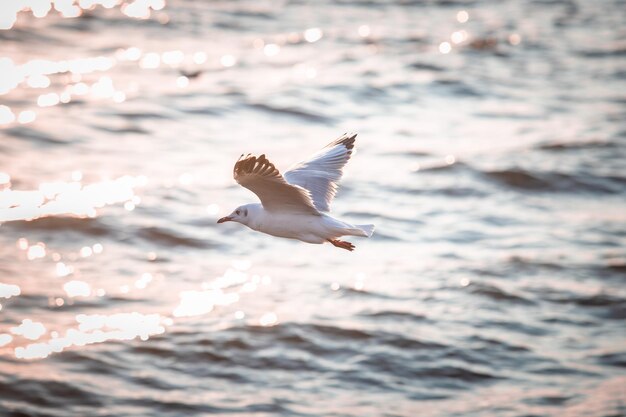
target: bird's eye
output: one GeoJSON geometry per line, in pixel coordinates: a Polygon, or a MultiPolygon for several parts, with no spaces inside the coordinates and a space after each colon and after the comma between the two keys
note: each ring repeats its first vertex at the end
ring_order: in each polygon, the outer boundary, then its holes
{"type": "Polygon", "coordinates": [[[240,210],[236,210],[236,214],[239,215],[240,214],[240,210]]]}

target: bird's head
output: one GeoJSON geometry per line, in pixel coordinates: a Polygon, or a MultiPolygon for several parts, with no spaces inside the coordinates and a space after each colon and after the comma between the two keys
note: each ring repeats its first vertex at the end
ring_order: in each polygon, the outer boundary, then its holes
{"type": "Polygon", "coordinates": [[[247,225],[252,217],[253,217],[256,210],[255,204],[247,204],[249,205],[238,206],[233,212],[227,216],[220,218],[216,223],[222,223],[230,221],[237,222],[242,224],[247,225]]]}

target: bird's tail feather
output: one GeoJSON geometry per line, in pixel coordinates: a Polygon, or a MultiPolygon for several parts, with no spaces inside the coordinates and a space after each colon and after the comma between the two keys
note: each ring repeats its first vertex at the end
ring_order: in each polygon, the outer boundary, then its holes
{"type": "Polygon", "coordinates": [[[338,220],[333,218],[329,216],[326,216],[325,219],[330,229],[328,230],[332,233],[336,233],[336,237],[349,235],[356,236],[367,237],[371,237],[373,233],[375,227],[373,224],[359,225],[355,225],[338,220]]]}
{"type": "Polygon", "coordinates": [[[371,237],[374,231],[375,227],[375,225],[371,224],[368,224],[364,225],[356,225],[356,227],[365,233],[366,237],[371,237]]]}

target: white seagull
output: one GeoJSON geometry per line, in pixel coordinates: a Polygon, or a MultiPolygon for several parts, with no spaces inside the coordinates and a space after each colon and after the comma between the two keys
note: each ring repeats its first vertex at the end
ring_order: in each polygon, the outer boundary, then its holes
{"type": "Polygon", "coordinates": [[[237,183],[255,193],[261,201],[261,204],[248,204],[238,207],[230,215],[220,218],[217,223],[232,221],[240,223],[256,231],[279,237],[294,239],[313,244],[329,242],[337,247],[351,251],[355,248],[352,243],[336,239],[345,235],[371,237],[375,225],[353,225],[334,218],[325,213],[331,211],[329,207],[337,191],[344,167],[352,155],[356,134],[344,134],[308,159],[293,166],[282,175],[274,165],[263,155],[256,157],[249,154],[241,156],[234,166],[234,178],[237,183]]]}

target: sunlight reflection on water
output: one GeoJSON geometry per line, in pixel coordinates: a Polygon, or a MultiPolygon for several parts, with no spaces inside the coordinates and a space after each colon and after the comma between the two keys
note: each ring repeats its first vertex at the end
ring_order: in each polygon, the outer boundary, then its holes
{"type": "Polygon", "coordinates": [[[163,318],[158,314],[143,314],[136,312],[130,313],[118,313],[110,315],[92,315],[80,314],[76,315],[76,320],[79,324],[78,329],[70,328],[65,331],[65,335],[52,338],[45,342],[29,344],[25,346],[19,346],[15,348],[15,357],[19,359],[42,359],[53,353],[58,353],[70,347],[77,347],[114,340],[131,340],[137,338],[146,341],[151,336],[164,333],[163,318]]]}
{"type": "MultiPolygon", "coordinates": [[[[180,290],[178,305],[172,308],[171,315],[154,313],[149,314],[136,312],[107,314],[78,314],[74,317],[79,327],[70,327],[63,330],[56,323],[54,332],[50,332],[51,337],[46,341],[26,344],[10,335],[0,335],[0,347],[12,347],[15,357],[19,359],[41,359],[69,348],[73,348],[115,340],[132,340],[138,338],[144,341],[155,335],[163,334],[174,322],[174,318],[186,318],[208,314],[218,307],[224,307],[240,302],[242,293],[254,292],[259,284],[268,285],[272,282],[270,278],[246,274],[241,268],[248,269],[251,264],[247,261],[237,261],[234,269],[230,268],[221,276],[203,283],[201,290],[180,290]]],[[[94,292],[89,283],[79,280],[69,280],[62,285],[68,298],[104,297],[106,293],[102,288],[94,292]]],[[[31,341],[41,339],[47,332],[44,323],[24,319],[20,325],[10,329],[12,334],[31,341]]],[[[21,293],[19,286],[0,283],[0,297],[5,298],[18,297],[21,293]]],[[[278,322],[277,314],[269,312],[261,315],[257,322],[262,326],[272,326],[278,322]]],[[[144,290],[153,279],[152,273],[144,273],[134,284],[135,290],[144,290]]],[[[57,263],[57,274],[61,268],[60,277],[71,274],[63,263],[57,263]]],[[[54,302],[57,307],[63,307],[66,301],[58,297],[54,302]]],[[[239,309],[234,316],[238,319],[244,319],[245,313],[239,309]]],[[[128,293],[130,288],[127,284],[121,292],[128,293]]]]}
{"type": "MultiPolygon", "coordinates": [[[[144,176],[133,177],[129,175],[113,180],[105,180],[95,183],[84,185],[80,182],[64,182],[42,183],[38,190],[28,191],[19,191],[8,188],[0,191],[0,221],[34,220],[45,217],[54,216],[95,217],[99,208],[118,203],[136,203],[135,188],[145,186],[148,179],[144,176]]],[[[40,257],[38,251],[33,257],[40,257]]]]}
{"type": "Polygon", "coordinates": [[[119,6],[121,10],[126,16],[141,19],[146,19],[150,17],[152,10],[158,11],[165,7],[165,0],[135,0],[128,3],[121,0],[38,0],[19,0],[21,1],[2,2],[0,9],[0,30],[4,30],[11,29],[16,22],[18,17],[18,13],[30,10],[35,18],[44,18],[51,12],[53,7],[58,12],[65,18],[75,18],[80,16],[85,10],[92,10],[97,6],[101,6],[106,9],[110,9],[119,6]]]}
{"type": "Polygon", "coordinates": [[[7,299],[16,296],[20,295],[20,287],[16,285],[0,283],[0,298],[5,298],[7,299]]]}

